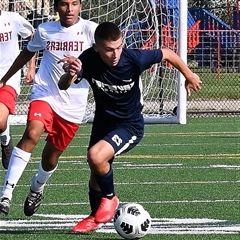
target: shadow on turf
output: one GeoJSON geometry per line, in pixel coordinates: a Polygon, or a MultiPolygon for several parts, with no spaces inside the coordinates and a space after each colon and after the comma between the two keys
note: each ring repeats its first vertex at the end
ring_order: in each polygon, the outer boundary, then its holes
{"type": "Polygon", "coordinates": [[[67,231],[61,230],[63,231],[55,230],[39,230],[31,232],[30,230],[3,230],[5,231],[0,231],[0,235],[6,235],[10,234],[14,236],[15,235],[37,235],[35,234],[44,235],[48,234],[59,235],[65,235],[67,236],[63,238],[66,239],[75,239],[88,240],[92,239],[93,240],[118,240],[120,239],[117,235],[116,237],[96,236],[97,235],[102,234],[100,233],[95,233],[97,232],[86,234],[79,234],[73,233],[70,231],[65,230],[67,231]]]}
{"type": "Polygon", "coordinates": [[[217,136],[223,139],[227,139],[232,138],[234,139],[237,138],[235,139],[239,138],[239,135],[234,136],[236,135],[232,136],[217,136]]]}

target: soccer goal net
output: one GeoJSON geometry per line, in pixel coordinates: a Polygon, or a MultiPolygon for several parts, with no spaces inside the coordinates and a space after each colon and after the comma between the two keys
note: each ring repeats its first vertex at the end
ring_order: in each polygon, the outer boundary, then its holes
{"type": "MultiPolygon", "coordinates": [[[[186,62],[187,46],[187,1],[173,0],[91,0],[87,1],[82,1],[82,17],[99,23],[105,21],[112,21],[118,24],[122,30],[127,48],[157,49],[163,47],[167,47],[177,52],[186,62]]],[[[142,74],[141,78],[143,86],[143,91],[142,93],[144,104],[143,112],[146,122],[157,123],[186,123],[186,94],[184,86],[184,79],[174,67],[164,62],[153,66],[142,74]]],[[[56,15],[53,10],[53,1],[36,0],[34,1],[29,0],[11,1],[3,0],[2,3],[6,9],[10,7],[12,11],[17,11],[30,20],[35,28],[40,23],[45,21],[54,20],[56,15]]],[[[26,120],[26,115],[28,107],[28,97],[31,90],[31,86],[26,86],[23,81],[21,93],[18,99],[17,106],[17,115],[10,120],[14,123],[21,123],[26,120]]],[[[91,92],[90,94],[85,117],[86,121],[92,118],[94,114],[94,102],[91,92]]]]}

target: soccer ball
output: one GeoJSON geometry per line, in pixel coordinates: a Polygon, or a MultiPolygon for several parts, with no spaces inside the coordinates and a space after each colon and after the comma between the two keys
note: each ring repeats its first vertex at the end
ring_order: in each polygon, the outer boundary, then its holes
{"type": "Polygon", "coordinates": [[[115,229],[119,235],[125,239],[137,239],[142,237],[146,235],[148,232],[151,226],[151,218],[149,214],[140,204],[133,203],[129,203],[121,206],[117,209],[114,218],[114,225],[115,229]]]}

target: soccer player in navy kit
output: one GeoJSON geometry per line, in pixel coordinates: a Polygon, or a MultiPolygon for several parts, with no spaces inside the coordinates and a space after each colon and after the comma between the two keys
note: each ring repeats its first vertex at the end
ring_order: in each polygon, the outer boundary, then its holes
{"type": "Polygon", "coordinates": [[[73,228],[73,232],[85,233],[97,229],[102,223],[106,223],[112,219],[119,202],[118,198],[115,194],[114,188],[112,162],[115,156],[128,151],[139,143],[143,136],[144,128],[144,124],[143,117],[141,113],[142,107],[141,97],[140,76],[143,71],[151,67],[151,65],[166,60],[182,72],[186,79],[186,88],[188,92],[201,90],[201,82],[198,76],[192,72],[176,53],[168,49],[156,50],[129,49],[123,48],[123,41],[121,32],[116,24],[109,22],[104,22],[98,26],[95,32],[95,45],[82,53],[78,59],[71,57],[67,57],[61,60],[69,65],[65,69],[66,73],[61,78],[58,84],[60,89],[65,90],[74,82],[75,83],[83,78],[87,79],[92,88],[96,106],[87,157],[91,172],[89,184],[89,198],[92,212],[89,216],[81,221],[73,228]]]}

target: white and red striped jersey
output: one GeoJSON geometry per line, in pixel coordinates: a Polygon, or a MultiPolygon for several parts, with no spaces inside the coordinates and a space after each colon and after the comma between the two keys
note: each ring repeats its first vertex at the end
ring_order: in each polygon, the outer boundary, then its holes
{"type": "MultiPolygon", "coordinates": [[[[34,30],[31,24],[21,16],[17,13],[14,12],[0,11],[0,80],[4,76],[20,52],[19,47],[19,36],[23,38],[27,38],[27,37],[31,36],[34,30]]],[[[6,85],[10,85],[15,89],[18,94],[20,93],[20,77],[21,71],[19,70],[12,78],[7,81],[6,85]]]]}
{"type": "Polygon", "coordinates": [[[34,52],[41,50],[43,50],[43,55],[38,72],[35,77],[34,83],[31,94],[31,100],[40,100],[47,101],[55,112],[61,117],[71,122],[77,123],[81,123],[84,116],[87,100],[89,88],[89,84],[84,80],[77,84],[73,84],[65,91],[59,90],[58,85],[59,78],[64,74],[64,70],[62,69],[63,63],[58,63],[65,55],[69,55],[77,57],[85,50],[93,45],[94,41],[94,34],[97,24],[91,21],[79,18],[79,21],[75,24],[69,27],[63,27],[59,21],[51,22],[40,24],[35,33],[33,39],[29,42],[27,47],[29,51],[34,52]]]}

